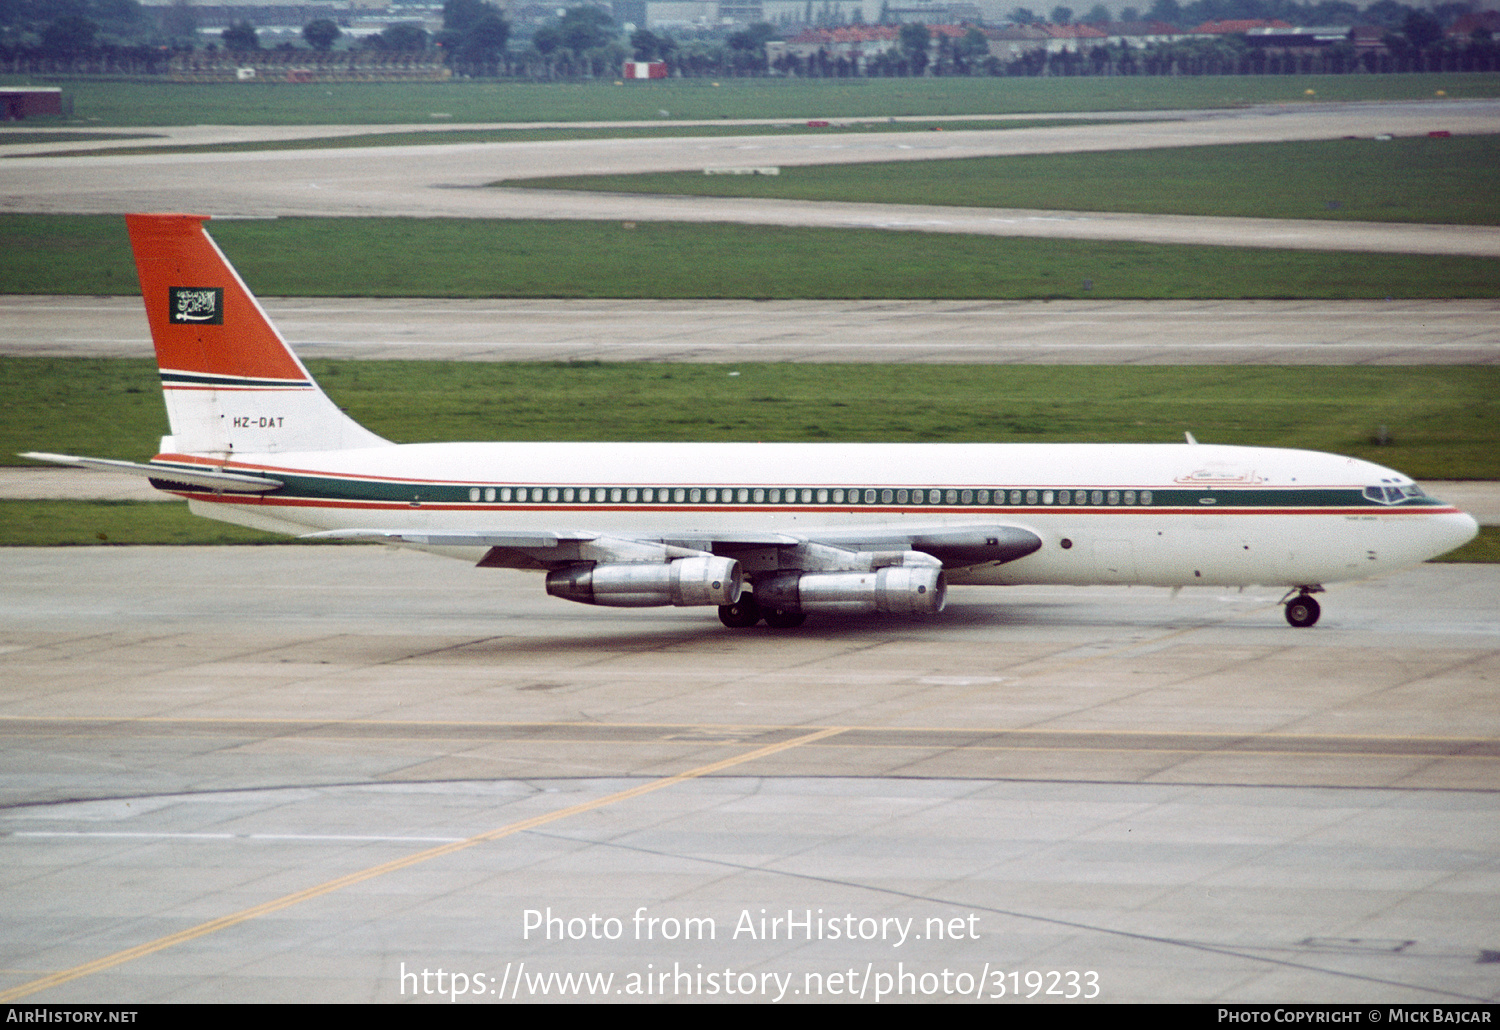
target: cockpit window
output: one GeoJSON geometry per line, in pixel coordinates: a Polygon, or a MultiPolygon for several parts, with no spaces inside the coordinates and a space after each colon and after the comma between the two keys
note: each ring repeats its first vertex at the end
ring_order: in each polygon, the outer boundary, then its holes
{"type": "Polygon", "coordinates": [[[1414,484],[1405,486],[1368,486],[1363,489],[1363,495],[1366,499],[1383,504],[1396,504],[1408,498],[1418,498],[1426,496],[1422,490],[1414,484]]]}

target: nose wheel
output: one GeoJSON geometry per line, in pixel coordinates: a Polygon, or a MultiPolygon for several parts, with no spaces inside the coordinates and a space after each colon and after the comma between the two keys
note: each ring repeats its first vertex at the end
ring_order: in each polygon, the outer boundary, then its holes
{"type": "Polygon", "coordinates": [[[1322,589],[1317,587],[1304,587],[1294,596],[1283,600],[1287,623],[1296,628],[1305,628],[1313,626],[1320,618],[1321,607],[1311,594],[1322,589]]]}

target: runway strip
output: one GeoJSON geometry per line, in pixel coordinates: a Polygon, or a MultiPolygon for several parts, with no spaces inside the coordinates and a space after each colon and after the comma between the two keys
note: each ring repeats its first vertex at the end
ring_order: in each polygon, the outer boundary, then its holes
{"type": "Polygon", "coordinates": [[[27,158],[0,160],[0,210],[13,212],[118,213],[169,209],[239,217],[360,216],[654,220],[807,226],[1259,247],[1500,256],[1500,231],[1487,227],[1008,210],[591,194],[488,188],[492,183],[544,176],[703,169],[715,167],[902,161],[1049,152],[1053,153],[1336,138],[1353,135],[1500,132],[1500,101],[1319,105],[1183,113],[1183,120],[934,133],[847,133],[837,137],[765,136],[572,141],[206,154],[27,158]]]}
{"type": "MultiPolygon", "coordinates": [[[[733,364],[755,362],[1049,364],[1479,365],[1500,363],[1500,300],[1396,301],[1112,301],[1108,300],[992,301],[459,300],[428,298],[262,298],[268,313],[299,354],[307,358],[509,361],[673,361],[733,364]]],[[[0,296],[0,356],[153,357],[140,297],[35,296],[0,296]]]]}

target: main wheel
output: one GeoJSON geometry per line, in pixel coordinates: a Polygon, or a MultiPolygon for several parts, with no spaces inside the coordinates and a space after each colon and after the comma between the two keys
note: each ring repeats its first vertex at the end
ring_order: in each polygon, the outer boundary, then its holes
{"type": "Polygon", "coordinates": [[[747,591],[742,593],[739,600],[734,604],[718,606],[719,619],[727,628],[747,628],[756,625],[763,616],[752,592],[747,591]]]}
{"type": "Polygon", "coordinates": [[[803,612],[794,612],[781,609],[767,609],[762,613],[765,621],[768,626],[779,629],[785,629],[794,628],[803,624],[807,615],[803,612]]]}
{"type": "Polygon", "coordinates": [[[1311,627],[1318,621],[1321,610],[1317,601],[1309,595],[1303,594],[1287,602],[1285,606],[1285,618],[1291,626],[1299,628],[1311,627]]]}

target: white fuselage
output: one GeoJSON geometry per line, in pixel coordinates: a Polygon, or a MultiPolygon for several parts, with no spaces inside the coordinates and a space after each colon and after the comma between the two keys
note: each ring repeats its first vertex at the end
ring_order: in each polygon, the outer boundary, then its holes
{"type": "MultiPolygon", "coordinates": [[[[1461,545],[1477,532],[1473,518],[1427,497],[1372,501],[1368,489],[1410,488],[1410,478],[1362,460],[1306,451],[1209,445],[1059,444],[899,444],[451,443],[237,457],[216,466],[261,472],[287,481],[283,491],[255,497],[187,492],[198,514],[274,531],[297,533],[353,529],[483,533],[553,531],[647,539],[683,534],[785,533],[814,538],[856,527],[1003,525],[1025,528],[1042,539],[1042,548],[1016,561],[948,569],[952,584],[1306,585],[1361,578],[1417,563],[1461,545]]],[[[437,551],[477,560],[483,548],[433,547],[437,551]]],[[[206,461],[179,455],[160,455],[158,461],[206,461]]]]}

